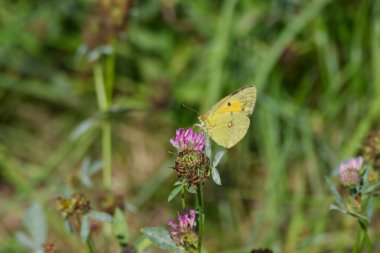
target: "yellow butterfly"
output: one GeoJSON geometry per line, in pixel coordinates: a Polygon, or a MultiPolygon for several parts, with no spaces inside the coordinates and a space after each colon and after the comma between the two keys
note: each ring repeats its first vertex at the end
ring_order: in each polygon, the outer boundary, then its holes
{"type": "Polygon", "coordinates": [[[215,105],[205,114],[198,117],[201,123],[199,126],[204,129],[207,134],[218,144],[226,148],[230,148],[238,143],[246,134],[250,124],[250,120],[249,118],[253,111],[256,100],[256,86],[248,86],[242,88],[227,96],[220,101],[215,105]]]}

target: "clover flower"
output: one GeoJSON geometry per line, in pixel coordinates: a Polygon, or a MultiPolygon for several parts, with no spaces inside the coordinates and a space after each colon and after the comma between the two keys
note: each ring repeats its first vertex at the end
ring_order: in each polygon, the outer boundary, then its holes
{"type": "Polygon", "coordinates": [[[362,156],[357,158],[351,158],[347,161],[343,163],[340,164],[339,169],[339,175],[342,185],[349,187],[353,187],[359,184],[360,180],[360,176],[359,171],[363,164],[363,160],[362,156]]]}
{"type": "Polygon", "coordinates": [[[179,152],[185,150],[192,150],[199,151],[203,152],[205,148],[205,137],[203,133],[199,132],[200,133],[195,133],[192,128],[185,130],[183,128],[177,129],[175,138],[170,139],[170,142],[179,152]]]}
{"type": "Polygon", "coordinates": [[[188,215],[186,212],[183,216],[178,214],[178,224],[174,223],[172,219],[167,222],[169,229],[169,233],[171,237],[178,247],[183,247],[186,251],[197,250],[198,236],[196,231],[195,212],[194,210],[190,210],[188,215]]]}

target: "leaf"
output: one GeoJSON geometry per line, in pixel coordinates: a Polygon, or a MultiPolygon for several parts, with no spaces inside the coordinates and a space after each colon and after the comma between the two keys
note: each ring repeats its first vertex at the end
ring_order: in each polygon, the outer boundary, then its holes
{"type": "Polygon", "coordinates": [[[376,189],[380,187],[380,182],[379,182],[372,184],[367,187],[361,191],[367,194],[369,193],[373,193],[376,189]]]}
{"type": "Polygon", "coordinates": [[[82,164],[80,171],[80,177],[81,181],[84,185],[89,187],[90,186],[92,185],[92,182],[90,178],[91,176],[102,169],[102,164],[103,164],[101,160],[95,161],[92,165],[89,158],[85,158],[82,164]]]}
{"type": "Polygon", "coordinates": [[[129,232],[127,222],[123,213],[118,207],[115,211],[115,212],[112,224],[112,228],[113,232],[117,238],[118,241],[120,246],[126,245],[128,242],[129,236],[129,232]]]}
{"type": "Polygon", "coordinates": [[[210,140],[208,135],[206,133],[205,140],[205,151],[206,155],[210,160],[212,157],[212,153],[210,140]]]}
{"type": "Polygon", "coordinates": [[[325,180],[329,190],[332,194],[334,198],[340,209],[346,210],[346,206],[344,201],[343,199],[337,190],[335,186],[332,182],[328,177],[325,177],[325,180]]]}
{"type": "Polygon", "coordinates": [[[177,180],[174,184],[174,186],[181,185],[184,183],[180,180],[178,182],[177,180]]]}
{"type": "Polygon", "coordinates": [[[36,248],[37,245],[36,244],[33,240],[28,237],[25,233],[21,232],[16,232],[15,237],[16,235],[16,239],[20,242],[19,243],[26,247],[30,249],[32,249],[36,248]]]}
{"type": "Polygon", "coordinates": [[[91,186],[92,184],[91,179],[89,177],[89,173],[88,173],[90,165],[90,160],[87,156],[83,161],[80,170],[80,178],[82,183],[86,186],[91,186]]]}
{"type": "Polygon", "coordinates": [[[224,149],[223,151],[221,151],[217,152],[214,158],[213,163],[213,167],[217,167],[217,166],[219,163],[221,159],[224,155],[226,152],[224,149]]]}
{"type": "Polygon", "coordinates": [[[91,211],[87,214],[90,218],[103,222],[112,222],[113,218],[112,216],[108,214],[103,212],[95,211],[91,210],[93,211],[91,211]]]}
{"type": "Polygon", "coordinates": [[[152,241],[144,235],[139,237],[134,241],[134,245],[135,247],[137,252],[145,252],[144,250],[148,247],[152,245],[152,241]]]}
{"type": "Polygon", "coordinates": [[[64,227],[66,230],[68,232],[72,234],[74,233],[74,230],[69,220],[67,219],[65,219],[64,223],[64,227]]]}
{"type": "Polygon", "coordinates": [[[87,241],[88,237],[90,233],[90,226],[89,219],[88,215],[84,215],[81,220],[80,236],[82,241],[84,242],[87,241]]]}
{"type": "Polygon", "coordinates": [[[360,214],[359,214],[345,210],[340,208],[335,205],[331,204],[329,207],[329,210],[333,210],[338,211],[344,214],[352,216],[356,218],[357,218],[368,221],[368,218],[360,214]]]}
{"type": "Polygon", "coordinates": [[[46,238],[46,233],[47,227],[46,223],[45,214],[40,204],[36,203],[35,203],[30,207],[28,208],[24,216],[23,221],[24,224],[28,232],[31,236],[33,241],[37,244],[41,245],[45,242],[46,238]]]}
{"type": "Polygon", "coordinates": [[[169,233],[165,228],[161,227],[148,227],[144,228],[141,228],[140,231],[147,237],[158,247],[162,249],[173,249],[177,248],[177,247],[175,243],[170,236],[169,233]]]}
{"type": "Polygon", "coordinates": [[[77,140],[78,139],[89,130],[92,128],[96,127],[98,125],[98,121],[94,119],[90,118],[91,119],[86,119],[86,120],[81,122],[71,133],[69,138],[73,141],[77,140]]]}
{"type": "Polygon", "coordinates": [[[333,204],[332,203],[329,207],[329,211],[330,210],[334,211],[332,210],[338,211],[342,213],[347,214],[347,211],[342,209],[337,206],[333,204]]]}
{"type": "Polygon", "coordinates": [[[216,167],[213,167],[211,171],[212,177],[213,180],[216,184],[221,186],[222,185],[221,182],[220,176],[218,171],[216,167]]]}
{"type": "Polygon", "coordinates": [[[348,211],[347,214],[348,214],[356,218],[357,218],[368,221],[368,218],[366,216],[356,213],[348,211]]]}
{"type": "Polygon", "coordinates": [[[196,190],[192,185],[188,185],[185,187],[188,192],[191,193],[195,194],[196,192],[196,190]]]}
{"type": "Polygon", "coordinates": [[[181,191],[184,186],[182,184],[178,186],[173,189],[170,193],[168,197],[168,202],[169,202],[181,191]]]}
{"type": "Polygon", "coordinates": [[[138,211],[138,208],[134,205],[128,202],[124,202],[124,205],[123,205],[126,210],[130,212],[135,213],[138,211]]]}

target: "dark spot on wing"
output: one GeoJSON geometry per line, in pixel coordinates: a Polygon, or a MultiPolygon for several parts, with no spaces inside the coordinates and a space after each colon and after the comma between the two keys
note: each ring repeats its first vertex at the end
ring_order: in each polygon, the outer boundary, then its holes
{"type": "Polygon", "coordinates": [[[231,103],[229,102],[226,104],[229,106],[231,106],[231,103]]]}

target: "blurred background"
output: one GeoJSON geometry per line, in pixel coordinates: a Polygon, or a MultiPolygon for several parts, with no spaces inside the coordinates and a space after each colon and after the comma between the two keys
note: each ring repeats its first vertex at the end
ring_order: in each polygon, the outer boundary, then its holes
{"type": "MultiPolygon", "coordinates": [[[[166,199],[177,179],[172,168],[175,156],[169,142],[178,127],[190,127],[197,122],[197,114],[181,105],[185,104],[203,114],[223,96],[245,85],[256,84],[258,96],[249,131],[244,140],[227,152],[219,168],[223,186],[219,187],[211,181],[204,187],[206,220],[205,243],[208,252],[250,252],[252,248],[268,247],[276,252],[351,252],[357,227],[355,219],[327,209],[333,201],[324,181],[325,176],[333,176],[340,161],[358,154],[368,131],[379,129],[380,111],[380,1],[372,0],[351,1],[347,0],[279,0],[257,1],[241,0],[209,1],[197,0],[187,1],[91,0],[41,1],[16,0],[0,2],[0,252],[31,252],[14,237],[16,231],[25,231],[24,213],[34,203],[39,203],[46,217],[47,241],[55,243],[60,252],[86,252],[79,238],[67,234],[54,199],[72,192],[84,192],[95,209],[107,210],[107,199],[124,203],[131,232],[130,243],[140,239],[140,227],[162,226],[181,209],[179,198],[169,203],[166,199]],[[112,163],[112,183],[104,182],[99,168],[112,163]],[[86,174],[89,170],[94,174],[90,177],[86,174]]],[[[374,242],[379,238],[380,213],[375,212],[370,234],[374,242]]],[[[162,252],[152,246],[144,252],[162,252]]],[[[99,253],[103,243],[98,240],[99,253]]]]}

